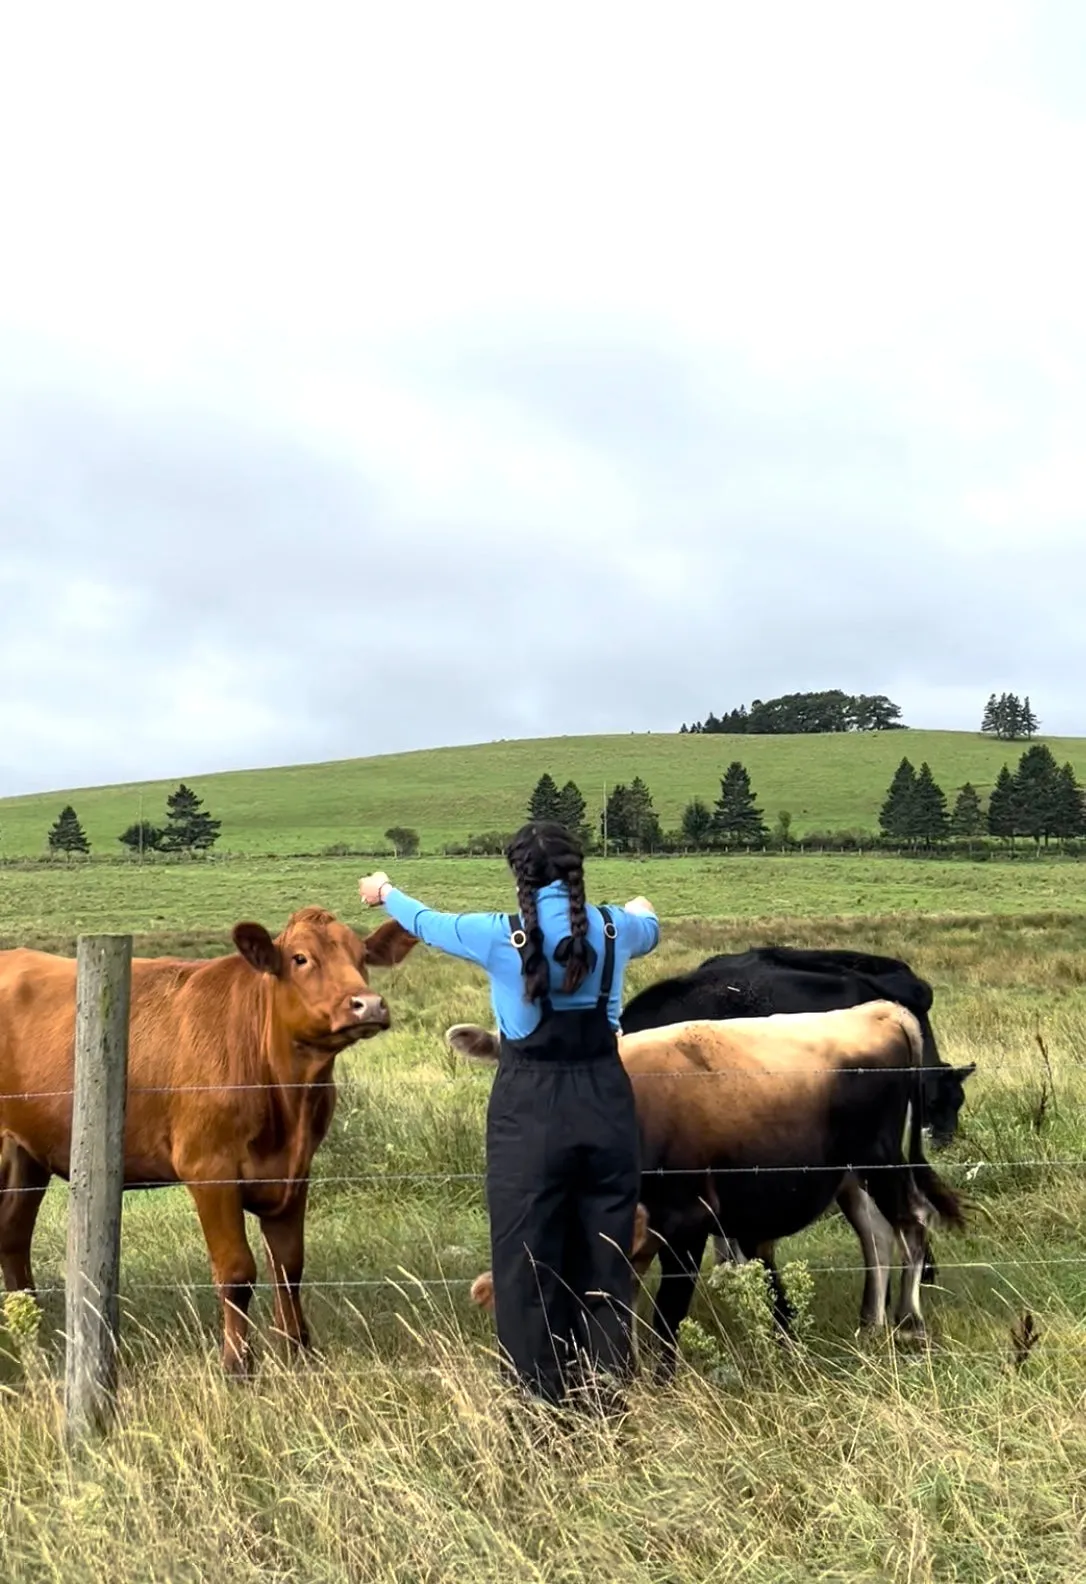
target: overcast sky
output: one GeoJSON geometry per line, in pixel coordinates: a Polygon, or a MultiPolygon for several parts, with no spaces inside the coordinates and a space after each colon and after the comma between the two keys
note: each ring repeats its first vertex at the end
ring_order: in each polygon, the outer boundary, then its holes
{"type": "Polygon", "coordinates": [[[829,686],[890,693],[915,725],[975,728],[991,690],[1028,691],[1047,731],[1086,734],[1086,6],[992,1],[919,3],[508,4],[114,5],[9,7],[0,53],[0,793],[552,733],[663,729],[758,696],[829,686]]]}

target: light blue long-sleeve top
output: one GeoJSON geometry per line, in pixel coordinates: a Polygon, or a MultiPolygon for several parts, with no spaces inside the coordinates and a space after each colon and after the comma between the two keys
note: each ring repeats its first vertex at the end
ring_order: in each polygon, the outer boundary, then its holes
{"type": "MultiPolygon", "coordinates": [[[[540,1008],[525,998],[521,957],[511,940],[508,913],[446,913],[434,910],[393,888],[387,892],[383,905],[392,918],[430,947],[482,966],[489,976],[492,1006],[500,1031],[509,1039],[521,1039],[533,1032],[542,1018],[540,1008]]],[[[598,1001],[602,984],[605,942],[602,916],[596,906],[588,905],[588,941],[596,952],[596,965],[576,992],[568,996],[560,989],[566,969],[554,962],[553,951],[570,933],[568,890],[564,882],[556,881],[537,892],[537,913],[551,972],[551,1000],[555,1011],[588,1009],[598,1001]]],[[[607,1008],[612,1026],[619,1030],[624,970],[629,960],[651,953],[659,943],[660,929],[656,916],[632,913],[619,906],[608,906],[617,935],[614,944],[614,975],[607,1008]]]]}

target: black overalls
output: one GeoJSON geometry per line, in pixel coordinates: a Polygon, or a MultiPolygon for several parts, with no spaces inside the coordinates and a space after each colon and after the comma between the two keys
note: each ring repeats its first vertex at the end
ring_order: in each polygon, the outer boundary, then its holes
{"type": "MultiPolygon", "coordinates": [[[[594,1008],[556,1012],[548,996],[542,1001],[540,1025],[523,1040],[501,1038],[499,1066],[490,1097],[487,1121],[487,1200],[490,1220],[496,1327],[499,1341],[520,1383],[534,1394],[558,1403],[572,1384],[587,1383],[597,1371],[622,1379],[630,1373],[633,1276],[630,1260],[640,1182],[639,1134],[632,1085],[620,1059],[607,1005],[613,980],[615,927],[604,907],[605,950],[600,993],[594,1008]]],[[[527,945],[519,916],[510,916],[511,939],[524,957],[527,945]]]]}

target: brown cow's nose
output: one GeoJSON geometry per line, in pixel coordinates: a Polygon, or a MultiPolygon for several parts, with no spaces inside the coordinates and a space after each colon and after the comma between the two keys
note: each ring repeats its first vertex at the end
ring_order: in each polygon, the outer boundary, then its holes
{"type": "Polygon", "coordinates": [[[387,1029],[391,1023],[388,1008],[382,996],[369,992],[351,997],[350,1006],[360,1022],[387,1029]]]}

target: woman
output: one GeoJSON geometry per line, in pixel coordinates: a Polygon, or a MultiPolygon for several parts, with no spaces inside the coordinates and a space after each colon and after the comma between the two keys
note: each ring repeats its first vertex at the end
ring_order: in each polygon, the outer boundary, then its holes
{"type": "Polygon", "coordinates": [[[629,1261],[640,1185],[639,1137],[632,1086],[618,1055],[617,1041],[625,964],[657,947],[660,927],[651,905],[640,896],[621,908],[595,908],[586,903],[582,850],[561,825],[535,820],[516,833],[505,854],[516,883],[519,915],[438,913],[399,892],[382,872],[361,880],[360,895],[369,906],[383,905],[391,916],[426,944],[483,966],[489,977],[502,1050],[487,1115],[487,1181],[496,1328],[516,1376],[531,1393],[557,1404],[580,1375],[626,1377],[630,1371],[633,1276],[629,1261]]]}

